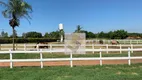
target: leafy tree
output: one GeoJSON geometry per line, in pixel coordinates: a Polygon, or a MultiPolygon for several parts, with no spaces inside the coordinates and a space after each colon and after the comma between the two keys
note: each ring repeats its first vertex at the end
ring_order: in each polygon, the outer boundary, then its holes
{"type": "Polygon", "coordinates": [[[49,38],[49,33],[47,31],[44,36],[45,38],[49,38]]]}
{"type": "Polygon", "coordinates": [[[60,37],[60,31],[54,31],[49,33],[49,38],[55,39],[59,39],[60,37]]]}
{"type": "Polygon", "coordinates": [[[91,32],[87,32],[87,36],[89,37],[86,38],[96,38],[96,35],[95,34],[91,32]]]}
{"type": "Polygon", "coordinates": [[[8,3],[7,3],[0,1],[0,4],[4,6],[5,10],[3,11],[2,12],[2,13],[5,18],[9,18],[10,20],[9,19],[9,24],[12,28],[13,34],[13,50],[15,50],[15,46],[14,41],[15,36],[14,33],[15,27],[20,25],[20,19],[23,18],[27,19],[29,22],[29,19],[31,19],[30,15],[28,14],[32,12],[32,8],[31,5],[30,5],[26,2],[23,0],[8,0],[8,3]]]}
{"type": "Polygon", "coordinates": [[[81,30],[80,33],[85,33],[86,34],[86,38],[96,38],[96,34],[95,34],[91,32],[89,32],[85,30],[81,30]]]}
{"type": "Polygon", "coordinates": [[[104,38],[105,33],[102,31],[99,33],[98,34],[99,39],[100,38],[104,38]]]}
{"type": "Polygon", "coordinates": [[[22,36],[22,38],[26,38],[26,33],[23,33],[22,36]]]}
{"type": "Polygon", "coordinates": [[[40,32],[36,32],[32,31],[34,32],[28,32],[23,34],[22,37],[27,38],[42,38],[42,34],[40,32]]]}
{"type": "Polygon", "coordinates": [[[108,33],[108,38],[110,39],[114,39],[115,37],[113,32],[111,31],[109,32],[108,33]]]}
{"type": "Polygon", "coordinates": [[[44,36],[46,38],[56,39],[59,39],[62,34],[64,37],[64,31],[62,30],[58,31],[57,29],[57,31],[53,31],[49,33],[47,31],[44,36]]]}
{"type": "Polygon", "coordinates": [[[1,33],[1,37],[4,38],[8,38],[8,33],[3,31],[1,33]]]}
{"type": "Polygon", "coordinates": [[[118,30],[113,32],[115,33],[113,34],[115,39],[124,39],[128,37],[128,35],[127,31],[123,30],[118,30]]]}

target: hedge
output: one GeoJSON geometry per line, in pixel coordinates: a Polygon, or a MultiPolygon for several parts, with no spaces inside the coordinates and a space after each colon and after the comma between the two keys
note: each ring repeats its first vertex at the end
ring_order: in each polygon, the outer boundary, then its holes
{"type": "MultiPolygon", "coordinates": [[[[15,41],[15,43],[32,43],[45,42],[55,42],[59,39],[54,39],[40,38],[16,38],[15,41]]],[[[11,43],[12,43],[12,38],[0,38],[0,44],[11,43]]]]}

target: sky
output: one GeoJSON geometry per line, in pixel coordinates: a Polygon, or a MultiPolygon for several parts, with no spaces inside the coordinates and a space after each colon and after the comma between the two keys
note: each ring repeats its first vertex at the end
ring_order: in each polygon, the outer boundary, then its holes
{"type": "MultiPolygon", "coordinates": [[[[21,19],[21,22],[19,27],[16,27],[16,30],[18,35],[22,35],[22,33],[24,33],[32,31],[40,32],[44,35],[46,32],[50,32],[58,30],[58,27],[61,22],[64,26],[64,30],[66,33],[70,33],[75,31],[77,25],[81,25],[82,28],[83,26],[83,30],[92,31],[90,32],[97,33],[102,31],[106,32],[121,29],[123,29],[129,32],[135,32],[142,33],[142,0],[24,0],[31,4],[33,8],[33,13],[29,15],[33,16],[32,17],[31,24],[25,19],[21,19]]],[[[7,33],[12,34],[12,30],[8,23],[9,21],[9,19],[5,19],[0,12],[0,33],[3,29],[5,32],[9,32],[7,33]]],[[[0,7],[0,11],[4,10],[3,7],[0,7]]],[[[5,2],[8,0],[0,0],[5,2]]]]}

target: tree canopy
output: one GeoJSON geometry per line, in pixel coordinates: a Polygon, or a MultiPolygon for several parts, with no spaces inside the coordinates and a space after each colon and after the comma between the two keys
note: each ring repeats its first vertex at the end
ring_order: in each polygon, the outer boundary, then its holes
{"type": "Polygon", "coordinates": [[[42,33],[33,31],[34,32],[29,32],[22,34],[22,37],[25,38],[42,38],[42,33]]]}

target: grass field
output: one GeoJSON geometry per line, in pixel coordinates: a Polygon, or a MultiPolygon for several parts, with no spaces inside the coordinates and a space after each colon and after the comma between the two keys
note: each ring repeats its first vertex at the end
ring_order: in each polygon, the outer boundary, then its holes
{"type": "Polygon", "coordinates": [[[78,66],[71,68],[67,66],[57,67],[45,67],[42,69],[38,67],[17,67],[12,69],[6,68],[0,68],[0,80],[141,80],[142,78],[142,64],[134,64],[130,66],[126,65],[113,65],[95,66],[78,66]]]}

